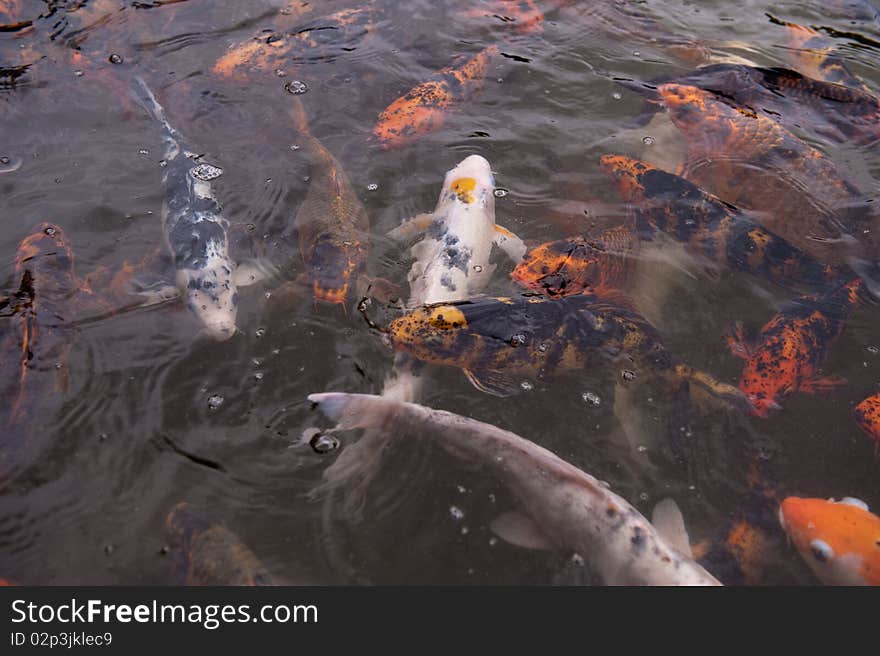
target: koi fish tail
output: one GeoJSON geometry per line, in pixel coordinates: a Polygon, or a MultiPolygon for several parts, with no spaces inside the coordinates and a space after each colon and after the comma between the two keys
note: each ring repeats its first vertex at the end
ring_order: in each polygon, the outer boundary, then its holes
{"type": "Polygon", "coordinates": [[[136,76],[134,85],[132,86],[131,95],[135,102],[141,107],[156,121],[162,125],[166,134],[166,138],[176,143],[180,139],[180,135],[170,124],[167,119],[163,108],[148,85],[140,76],[136,76]]]}
{"type": "Polygon", "coordinates": [[[308,117],[302,102],[298,97],[294,96],[291,104],[290,115],[293,121],[294,127],[304,138],[313,138],[309,126],[308,117]]]}

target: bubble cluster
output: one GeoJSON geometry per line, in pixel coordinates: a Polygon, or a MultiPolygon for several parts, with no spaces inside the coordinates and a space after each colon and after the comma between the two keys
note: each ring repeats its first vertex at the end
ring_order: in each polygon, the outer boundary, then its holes
{"type": "Polygon", "coordinates": [[[219,408],[223,404],[224,398],[220,395],[215,394],[209,397],[207,402],[209,410],[215,410],[219,408]]]}
{"type": "Polygon", "coordinates": [[[190,175],[195,178],[202,181],[210,181],[220,177],[224,173],[221,168],[208,164],[200,164],[190,169],[190,175]]]}
{"type": "Polygon", "coordinates": [[[296,95],[300,95],[305,93],[308,91],[308,87],[306,83],[302,81],[298,80],[293,80],[285,84],[285,90],[289,93],[296,95]]]}

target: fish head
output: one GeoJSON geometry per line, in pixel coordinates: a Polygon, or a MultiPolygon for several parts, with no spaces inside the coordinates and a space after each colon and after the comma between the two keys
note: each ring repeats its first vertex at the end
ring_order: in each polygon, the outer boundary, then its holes
{"type": "Polygon", "coordinates": [[[856,424],[869,436],[874,440],[878,448],[880,448],[880,392],[861,401],[853,410],[853,414],[856,424]]]}
{"type": "Polygon", "coordinates": [[[328,234],[320,237],[314,245],[308,257],[313,287],[313,294],[316,299],[335,304],[344,304],[348,296],[357,270],[363,259],[362,245],[358,242],[341,242],[328,234]]]}
{"type": "Polygon", "coordinates": [[[645,195],[645,183],[643,178],[648,172],[659,170],[648,163],[622,155],[603,155],[600,159],[600,169],[615,185],[619,194],[625,201],[636,202],[643,200],[645,195]]]}
{"type": "Polygon", "coordinates": [[[494,197],[495,181],[489,162],[480,155],[470,155],[459,163],[446,174],[436,214],[440,214],[443,208],[458,205],[488,212],[494,221],[494,197]]]}
{"type": "Polygon", "coordinates": [[[38,293],[61,297],[73,293],[79,287],[74,274],[74,256],[61,227],[51,223],[43,222],[36,226],[32,231],[19,245],[15,258],[15,271],[18,276],[29,274],[38,293]]]}
{"type": "Polygon", "coordinates": [[[880,517],[869,512],[866,504],[858,499],[845,498],[840,501],[810,498],[787,497],[782,503],[779,512],[780,524],[802,557],[822,582],[829,585],[880,585],[880,517]]]}
{"type": "Polygon", "coordinates": [[[387,337],[393,348],[407,352],[420,359],[436,363],[454,363],[464,355],[466,342],[468,338],[468,323],[465,314],[458,305],[446,304],[441,303],[418,308],[391,322],[388,328],[387,337]]]}
{"type": "Polygon", "coordinates": [[[232,337],[237,329],[236,325],[238,294],[231,278],[231,268],[224,266],[219,268],[193,269],[178,270],[177,277],[178,288],[182,290],[186,305],[200,321],[208,335],[215,340],[224,341],[232,337]]]}
{"type": "Polygon", "coordinates": [[[602,276],[600,252],[582,239],[575,238],[545,243],[530,250],[510,274],[513,279],[525,287],[545,294],[551,297],[558,297],[591,291],[601,283],[602,276]]]}
{"type": "Polygon", "coordinates": [[[717,116],[720,104],[711,93],[693,86],[671,83],[659,85],[658,90],[664,105],[667,109],[674,124],[685,133],[705,127],[705,123],[717,116]]]}

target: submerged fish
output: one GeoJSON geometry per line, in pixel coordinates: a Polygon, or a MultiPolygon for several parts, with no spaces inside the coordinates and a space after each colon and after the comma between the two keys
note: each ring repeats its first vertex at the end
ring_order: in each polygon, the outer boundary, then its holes
{"type": "Polygon", "coordinates": [[[366,257],[369,226],[367,212],[338,161],[310,131],[304,107],[299,98],[293,98],[291,114],[299,134],[302,147],[309,159],[309,188],[305,198],[289,223],[288,232],[297,234],[301,258],[306,267],[315,299],[337,304],[344,304],[357,279],[366,257]]]}
{"type": "MultiPolygon", "coordinates": [[[[485,7],[474,7],[464,12],[467,17],[491,16],[505,24],[511,24],[514,31],[520,34],[539,34],[543,31],[544,13],[534,0],[488,0],[485,7]]],[[[555,5],[562,4],[557,1],[548,4],[555,5]]]]}
{"type": "Polygon", "coordinates": [[[880,517],[869,512],[867,505],[860,500],[847,497],[841,500],[789,497],[782,502],[779,511],[780,524],[812,571],[826,585],[847,586],[866,585],[875,586],[880,585],[880,517]]]}
{"type": "Polygon", "coordinates": [[[676,388],[692,383],[716,396],[732,402],[741,402],[742,395],[733,387],[678,362],[664,347],[655,329],[629,307],[585,294],[553,300],[535,296],[512,298],[481,298],[453,303],[439,303],[418,308],[391,322],[384,335],[391,346],[429,363],[459,367],[479,390],[504,397],[519,391],[522,377],[541,379],[563,372],[606,366],[612,361],[624,365],[622,377],[633,380],[641,371],[646,377],[657,377],[676,388]]]}
{"type": "Polygon", "coordinates": [[[869,87],[859,78],[849,70],[840,58],[834,56],[833,42],[811,28],[792,23],[785,23],[788,43],[788,53],[792,66],[808,76],[823,81],[838,84],[871,94],[869,87]]]}
{"type": "Polygon", "coordinates": [[[860,145],[871,145],[880,140],[880,100],[872,93],[809,77],[790,69],[758,67],[740,64],[723,63],[701,67],[689,74],[643,83],[624,82],[625,86],[647,97],[652,101],[649,110],[659,109],[657,86],[668,82],[696,87],[713,93],[717,99],[734,107],[747,107],[762,115],[767,115],[788,128],[819,135],[839,143],[853,141],[860,145]]]}
{"type": "Polygon", "coordinates": [[[804,251],[820,258],[828,256],[828,247],[859,231],[859,241],[850,238],[844,244],[855,249],[869,249],[870,245],[860,229],[867,220],[867,207],[859,205],[860,193],[839,171],[833,161],[789,132],[775,121],[742,107],[734,107],[718,99],[714,94],[692,86],[665,84],[658,89],[673,121],[686,137],[688,144],[688,163],[682,175],[691,182],[736,206],[761,212],[762,226],[804,251]]]}
{"type": "Polygon", "coordinates": [[[802,297],[785,305],[763,328],[754,346],[746,339],[740,325],[727,339],[733,353],[747,361],[738,386],[747,396],[752,406],[752,413],[765,418],[771,410],[780,408],[779,401],[795,392],[820,392],[836,388],[845,383],[842,379],[831,377],[819,377],[818,372],[828,351],[842,331],[852,309],[863,301],[864,286],[860,278],[846,282],[835,282],[825,292],[802,297]]]}
{"type": "Polygon", "coordinates": [[[481,89],[491,60],[499,51],[498,46],[492,45],[483,49],[459,67],[448,67],[440,70],[428,80],[416,86],[382,111],[373,130],[373,136],[383,148],[388,149],[409,145],[420,137],[441,128],[450,112],[481,89]]]}
{"type": "Polygon", "coordinates": [[[593,237],[574,237],[541,244],[529,250],[525,255],[522,262],[511,272],[511,277],[525,287],[545,294],[551,297],[561,297],[585,292],[601,296],[609,290],[618,289],[622,287],[632,269],[640,248],[639,237],[634,231],[625,226],[618,226],[605,230],[593,237]]]}
{"type": "Polygon", "coordinates": [[[304,24],[300,24],[290,31],[274,31],[268,34],[262,33],[253,39],[236,46],[216,61],[211,71],[217,75],[246,81],[252,71],[271,72],[282,69],[289,64],[300,64],[316,59],[329,59],[335,54],[353,50],[355,43],[373,31],[374,10],[371,2],[363,6],[346,8],[304,24]]]}
{"type": "MultiPolygon", "coordinates": [[[[446,173],[434,212],[408,220],[390,234],[398,240],[417,240],[410,250],[413,261],[408,277],[411,292],[407,303],[411,307],[433,302],[459,300],[482,292],[496,266],[489,261],[495,245],[516,263],[521,259],[526,247],[519,238],[495,223],[494,180],[489,162],[479,155],[470,155],[446,173]]],[[[343,485],[347,488],[347,504],[349,512],[357,512],[365,503],[366,489],[380,467],[383,449],[389,437],[382,431],[366,431],[361,440],[346,447],[335,461],[325,472],[326,485],[332,487],[343,485]]],[[[416,370],[415,363],[407,354],[397,353],[393,368],[384,381],[382,396],[402,401],[415,401],[420,394],[423,380],[416,370]]]]}
{"type": "Polygon", "coordinates": [[[166,518],[166,526],[182,549],[183,583],[190,586],[258,586],[273,585],[272,578],[255,554],[232,532],[222,524],[211,522],[193,509],[189,503],[181,502],[174,507],[166,518]]]}
{"type": "Polygon", "coordinates": [[[238,302],[238,286],[256,280],[253,272],[238,268],[228,253],[228,220],[222,216],[222,207],[213,192],[211,181],[222,174],[222,170],[206,163],[198,163],[193,152],[185,150],[183,136],[167,121],[163,109],[145,82],[137,77],[135,99],[162,127],[165,145],[163,179],[165,190],[162,218],[165,241],[173,259],[177,287],[187,306],[200,321],[210,336],[219,340],[229,339],[235,333],[238,302]]]}
{"type": "Polygon", "coordinates": [[[619,155],[605,155],[600,158],[601,170],[613,180],[622,198],[635,205],[633,212],[638,233],[648,239],[661,232],[686,245],[690,251],[702,256],[713,263],[718,263],[763,277],[784,287],[801,284],[816,285],[841,278],[841,269],[820,262],[779,236],[765,229],[752,217],[700,189],[683,178],[656,168],[645,162],[619,155]]]}
{"type": "Polygon", "coordinates": [[[862,400],[853,410],[853,415],[857,425],[875,442],[875,450],[880,451],[880,391],[862,400]]]}
{"type": "Polygon", "coordinates": [[[504,513],[492,525],[492,530],[505,540],[520,546],[551,549],[577,554],[588,563],[590,569],[605,585],[719,585],[718,581],[692,559],[680,511],[671,499],[657,505],[653,525],[632,506],[597,480],[549,451],[519,436],[491,425],[450,413],[370,395],[327,393],[307,397],[341,430],[364,428],[381,430],[389,434],[429,436],[455,456],[482,463],[504,482],[520,505],[519,512],[504,513]]]}

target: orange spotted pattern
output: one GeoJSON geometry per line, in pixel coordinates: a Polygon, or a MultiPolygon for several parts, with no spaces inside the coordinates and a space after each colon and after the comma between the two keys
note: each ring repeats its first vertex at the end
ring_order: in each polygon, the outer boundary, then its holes
{"type": "Polygon", "coordinates": [[[880,452],[880,392],[863,399],[854,409],[853,414],[854,418],[858,426],[869,436],[874,440],[876,449],[880,452]]]}
{"type": "Polygon", "coordinates": [[[468,99],[482,87],[491,60],[500,50],[494,45],[483,49],[459,68],[450,67],[442,69],[430,79],[413,88],[382,111],[373,130],[373,138],[385,149],[399,148],[411,144],[422,136],[439,129],[444,125],[449,111],[468,99]]]}

